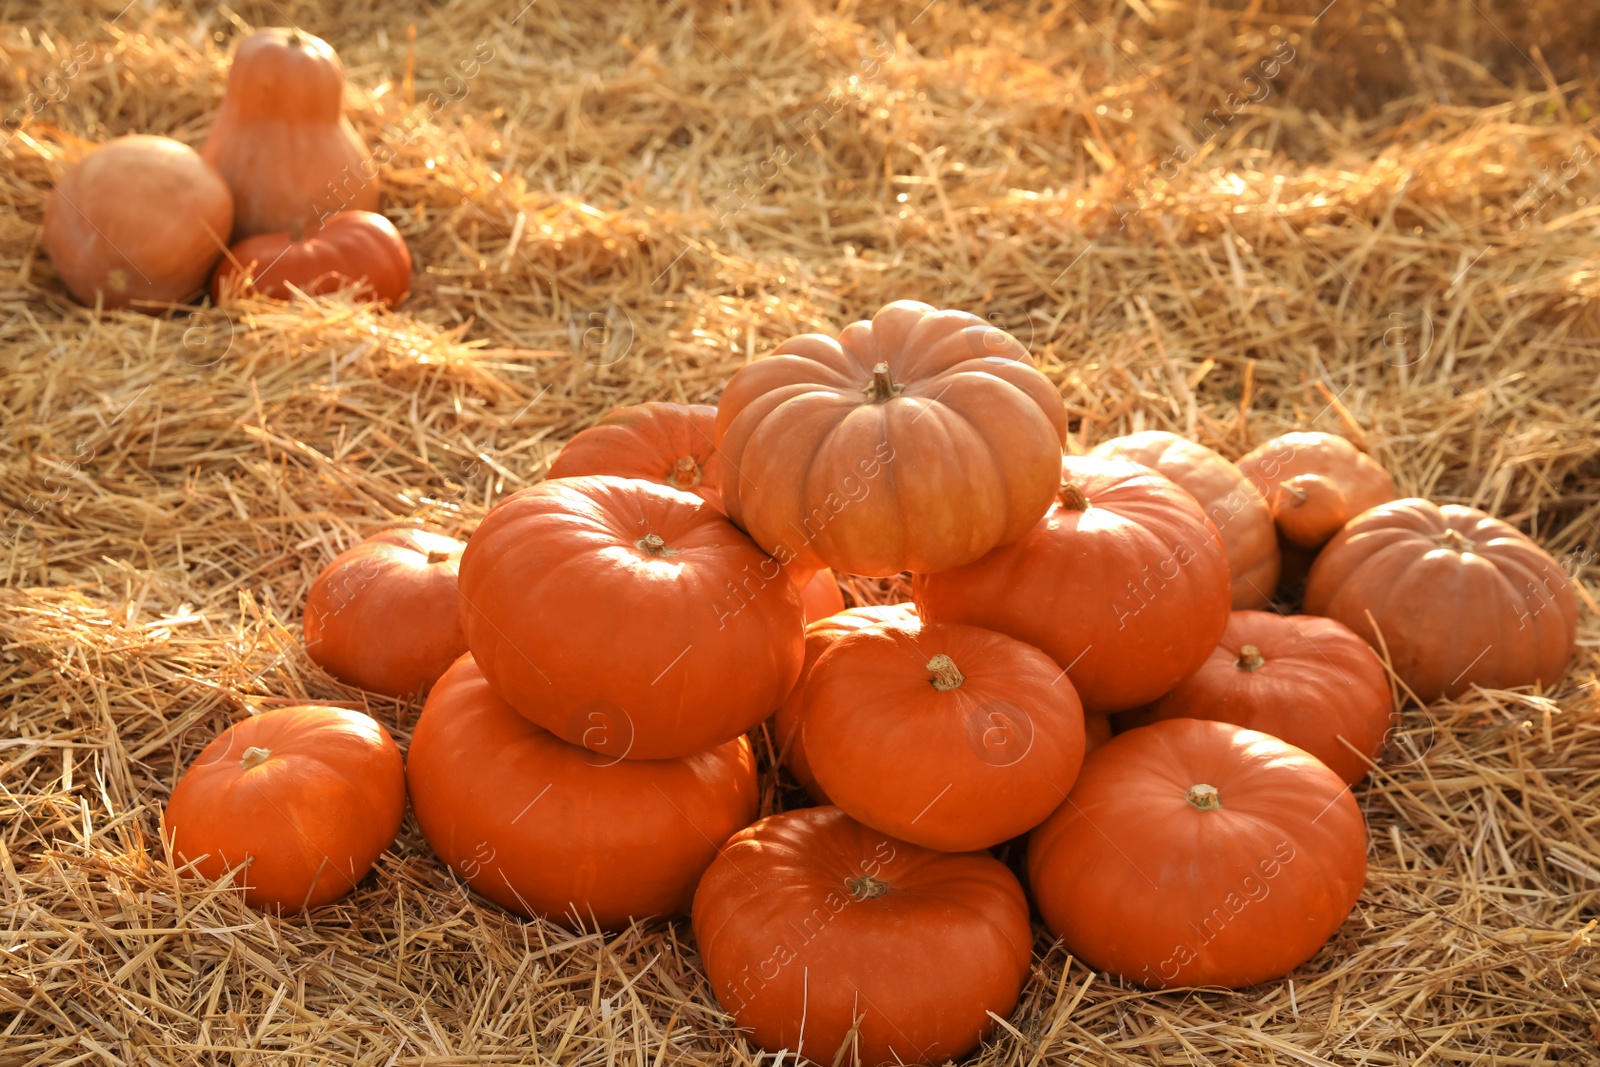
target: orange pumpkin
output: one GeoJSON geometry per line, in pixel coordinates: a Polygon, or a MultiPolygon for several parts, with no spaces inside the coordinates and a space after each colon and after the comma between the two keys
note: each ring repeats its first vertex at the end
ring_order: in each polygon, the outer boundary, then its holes
{"type": "Polygon", "coordinates": [[[806,681],[820,655],[841,636],[883,622],[908,622],[917,618],[914,604],[904,603],[894,605],[857,607],[844,610],[811,623],[806,627],[803,665],[797,684],[773,717],[774,737],[780,757],[808,793],[821,804],[830,803],[826,793],[817,782],[811,769],[800,727],[802,722],[806,681]]]}
{"type": "Polygon", "coordinates": [[[378,164],[343,113],[344,69],[327,42],[296,29],[275,28],[258,31],[241,43],[235,52],[224,98],[201,152],[204,159],[217,169],[232,190],[235,202],[234,241],[259,234],[289,231],[297,222],[309,231],[334,212],[349,209],[377,212],[379,205],[378,164]]]}
{"type": "Polygon", "coordinates": [[[709,982],[719,1002],[757,1046],[768,1051],[790,1050],[817,1063],[940,1064],[969,1052],[1012,1012],[1031,965],[1031,933],[1026,897],[1011,870],[985,852],[950,854],[924,849],[865,828],[832,806],[777,813],[732,836],[706,872],[693,899],[693,930],[709,982]]]}
{"type": "Polygon", "coordinates": [[[845,610],[845,602],[834,572],[827,567],[813,573],[798,587],[807,624],[845,610]]]}
{"type": "Polygon", "coordinates": [[[1312,616],[1282,616],[1271,612],[1235,611],[1217,648],[1199,670],[1148,707],[1119,717],[1124,729],[1173,718],[1211,719],[1270,734],[1315,756],[1352,785],[1362,780],[1370,770],[1367,758],[1375,759],[1382,753],[1393,710],[1386,672],[1366,642],[1338,621],[1312,616]]]}
{"type": "Polygon", "coordinates": [[[1085,716],[1085,755],[1104,746],[1115,735],[1111,716],[1090,714],[1085,716]]]}
{"type": "Polygon", "coordinates": [[[1532,684],[1554,685],[1560,680],[1576,649],[1577,602],[1570,584],[1556,561],[1519,530],[1476,509],[1410,498],[1374,507],[1353,518],[1323,549],[1312,568],[1305,592],[1305,611],[1338,620],[1380,650],[1386,650],[1396,675],[1423,701],[1455,696],[1473,687],[1509,688],[1532,684]]]}
{"type": "Polygon", "coordinates": [[[1032,829],[1060,804],[1070,789],[1084,757],[1084,720],[1081,702],[1059,665],[1036,648],[993,631],[956,624],[930,624],[914,621],[880,624],[840,636],[820,656],[806,682],[801,732],[812,772],[831,801],[863,824],[912,843],[951,852],[988,848],[1032,829]]]}
{"type": "Polygon", "coordinates": [[[798,592],[776,563],[724,517],[696,496],[643,480],[588,476],[547,481],[509,496],[494,508],[475,532],[462,559],[459,578],[463,624],[470,650],[493,687],[525,716],[571,743],[630,760],[674,758],[729,741],[767,718],[791,691],[802,663],[804,618],[798,592]]]}
{"type": "Polygon", "coordinates": [[[1049,505],[1066,428],[1065,408],[1054,386],[1034,368],[1030,355],[1017,340],[973,315],[899,300],[841,331],[838,339],[812,333],[783,342],[772,355],[742,367],[730,380],[719,405],[715,436],[721,455],[737,476],[722,487],[729,516],[779,561],[873,576],[936,571],[973,561],[992,548],[1023,537],[1049,505]]]}
{"type": "Polygon", "coordinates": [[[296,706],[268,711],[230,726],[201,752],[174,788],[165,812],[164,834],[177,865],[188,865],[202,877],[214,881],[242,863],[248,864],[239,878],[247,904],[259,909],[306,909],[336,901],[356,887],[397,834],[407,801],[401,753],[384,727],[361,712],[318,706],[296,706]]]}
{"type": "Polygon", "coordinates": [[[1151,469],[1121,460],[1070,456],[1062,459],[1060,499],[1026,537],[960,569],[916,577],[913,595],[924,620],[985,626],[1033,645],[1064,666],[1088,714],[1108,714],[1139,706],[1161,695],[1205,661],[1226,628],[1231,597],[1229,573],[1220,537],[1191,494],[1151,469]]]}
{"type": "Polygon", "coordinates": [[[118,138],[97,149],[67,169],[46,202],[42,244],[70,293],[82,303],[110,308],[132,307],[152,313],[200,294],[213,267],[222,254],[235,215],[232,195],[220,176],[189,147],[166,137],[131,135],[118,138]]]}
{"type": "Polygon", "coordinates": [[[590,427],[574,435],[550,464],[547,477],[553,479],[592,475],[607,475],[648,480],[694,494],[720,510],[722,506],[721,480],[714,445],[716,408],[708,405],[684,405],[660,401],[615,408],[590,427]]]}
{"type": "Polygon", "coordinates": [[[565,742],[525,719],[495,694],[469,654],[447,670],[428,698],[409,747],[406,772],[419,825],[432,850],[476,890],[509,910],[578,927],[622,928],[634,919],[687,913],[699,878],[716,855],[717,845],[756,817],[758,790],[753,753],[744,737],[678,759],[641,761],[602,756],[565,742]]]}
{"type": "Polygon", "coordinates": [[[408,293],[413,262],[404,240],[389,219],[370,211],[350,211],[333,214],[319,230],[308,235],[298,220],[287,231],[257,234],[236,244],[214,273],[211,289],[213,300],[221,305],[228,298],[248,292],[279,300],[292,300],[292,288],[311,295],[330,293],[354,284],[361,296],[389,307],[398,305],[408,293]]]}
{"type": "Polygon", "coordinates": [[[1028,871],[1035,901],[1046,924],[1083,963],[1152,989],[1203,985],[1240,988],[1280,977],[1312,956],[1342,924],[1364,887],[1367,836],[1361,812],[1346,783],[1314,757],[1274,737],[1219,722],[1175,718],[1121,734],[1089,757],[1068,800],[1029,838],[1028,871]]]}
{"type": "Polygon", "coordinates": [[[1148,466],[1172,480],[1194,496],[1221,536],[1232,580],[1232,606],[1236,609],[1259,609],[1269,605],[1278,580],[1280,559],[1272,511],[1252,482],[1232,463],[1217,452],[1169,432],[1151,430],[1111,439],[1091,450],[1090,456],[1125,460],[1148,466]]]}
{"type": "Polygon", "coordinates": [[[1275,518],[1287,515],[1287,524],[1279,527],[1298,546],[1314,548],[1326,542],[1350,518],[1374,506],[1396,498],[1393,477],[1373,459],[1339,436],[1318,432],[1290,432],[1264,443],[1240,458],[1237,465],[1272,505],[1275,518]],[[1317,475],[1325,480],[1343,496],[1343,504],[1324,488],[1292,481],[1302,475],[1317,475]],[[1278,487],[1293,482],[1291,487],[1281,492],[1278,487]]]}
{"type": "Polygon", "coordinates": [[[308,595],[304,619],[304,637],[309,657],[340,680],[368,690],[393,696],[408,696],[427,689],[468,647],[460,622],[457,578],[463,543],[441,534],[408,528],[382,531],[340,554],[317,575],[308,595]]]}

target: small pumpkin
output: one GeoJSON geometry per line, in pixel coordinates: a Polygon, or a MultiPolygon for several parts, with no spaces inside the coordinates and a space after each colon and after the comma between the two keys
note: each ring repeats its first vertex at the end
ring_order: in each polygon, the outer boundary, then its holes
{"type": "Polygon", "coordinates": [[[1264,609],[1270,602],[1279,577],[1280,559],[1272,511],[1254,484],[1234,464],[1215,451],[1171,432],[1151,430],[1114,438],[1095,447],[1088,455],[1131,461],[1157,470],[1193,495],[1221,535],[1230,570],[1233,609],[1264,609]]]}
{"type": "Polygon", "coordinates": [[[811,671],[821,654],[840,637],[882,622],[909,622],[916,618],[916,607],[910,603],[882,606],[874,605],[845,609],[811,623],[806,627],[802,670],[794,688],[773,716],[774,739],[780,757],[803,787],[819,804],[831,803],[812,773],[800,727],[803,720],[805,685],[811,671]]]}
{"type": "Polygon", "coordinates": [[[220,259],[234,220],[234,200],[224,180],[188,146],[165,137],[128,135],[106,143],[67,169],[46,201],[42,244],[71,295],[83,304],[111,308],[133,307],[153,313],[201,293],[214,264],[220,259]]]}
{"type": "Polygon", "coordinates": [[[457,576],[464,543],[434,532],[405,528],[381,531],[341,553],[317,575],[308,593],[303,628],[307,652],[312,660],[344,682],[386,695],[407,696],[426,690],[467,648],[460,622],[457,576]]]}
{"type": "Polygon", "coordinates": [[[939,1065],[973,1050],[1014,1008],[1030,969],[1032,936],[1026,899],[1011,870],[985,852],[942,854],[869,830],[831,805],[773,814],[732,836],[705,873],[695,894],[692,924],[707,977],[720,1004],[757,1046],[770,1052],[797,1050],[819,1063],[939,1065]]]}
{"type": "Polygon", "coordinates": [[[860,822],[901,839],[947,852],[988,848],[1032,829],[1060,804],[1071,788],[1085,754],[1084,719],[1081,702],[1058,664],[1036,648],[993,631],[956,624],[930,624],[913,620],[873,626],[840,636],[821,654],[806,682],[801,732],[812,772],[831,801],[860,822]]]}
{"type": "Polygon", "coordinates": [[[1411,498],[1383,504],[1357,515],[1323,548],[1312,567],[1305,593],[1305,611],[1334,618],[1387,654],[1397,676],[1424,702],[1458,695],[1472,687],[1509,688],[1533,684],[1553,685],[1561,679],[1575,651],[1577,616],[1576,596],[1557,562],[1522,532],[1478,509],[1411,498]]]}
{"type": "Polygon", "coordinates": [[[781,562],[886,577],[906,570],[932,572],[967,563],[1026,534],[1049,505],[1066,429],[1065,407],[1053,384],[1034,368],[1030,354],[1016,339],[973,315],[899,300],[841,331],[837,339],[813,333],[785,341],[771,355],[742,367],[730,380],[717,410],[716,443],[726,463],[740,475],[722,486],[729,517],[781,562]]]}
{"type": "Polygon", "coordinates": [[[316,296],[354,285],[362,297],[390,307],[398,306],[408,293],[413,262],[403,237],[386,217],[371,211],[348,211],[331,215],[322,227],[309,235],[298,219],[287,231],[257,234],[236,244],[217,268],[210,288],[215,303],[249,292],[276,300],[292,300],[294,289],[316,296]]]}
{"type": "Polygon", "coordinates": [[[1173,718],[1213,719],[1269,734],[1314,755],[1352,786],[1367,776],[1368,761],[1381,755],[1393,712],[1387,674],[1367,643],[1339,621],[1312,616],[1283,616],[1271,612],[1235,611],[1219,644],[1205,664],[1152,705],[1120,717],[1124,729],[1173,718]]]}
{"type": "Polygon", "coordinates": [[[1028,874],[1042,918],[1073,955],[1091,967],[1153,989],[1199,985],[1240,988],[1280,977],[1314,955],[1345,920],[1364,886],[1367,836],[1362,814],[1346,783],[1314,757],[1274,737],[1219,722],[1174,718],[1120,734],[1089,757],[1067,801],[1029,837],[1028,874]]]}
{"type": "MultiPolygon", "coordinates": [[[[835,574],[830,568],[823,568],[814,572],[799,585],[799,589],[806,622],[810,623],[845,610],[844,598],[835,574]]],[[[798,581],[800,576],[791,574],[798,581]]]]}
{"type": "Polygon", "coordinates": [[[593,426],[580,431],[565,445],[549,466],[547,477],[553,479],[592,475],[607,475],[648,480],[694,494],[720,510],[722,506],[721,478],[714,443],[716,408],[708,405],[686,405],[663,402],[649,402],[612,409],[593,426]]]}
{"type": "Polygon", "coordinates": [[[1105,745],[1114,735],[1114,728],[1111,716],[1090,714],[1085,716],[1085,754],[1092,752],[1105,745]]]}
{"type": "Polygon", "coordinates": [[[1166,692],[1205,661],[1226,628],[1233,593],[1221,538],[1192,495],[1152,469],[1120,460],[1069,456],[1061,459],[1059,499],[1025,537],[961,568],[917,577],[912,588],[921,616],[930,622],[959,622],[995,630],[1036,646],[1064,667],[1088,714],[1108,714],[1143,705],[1166,692]]]}
{"type": "Polygon", "coordinates": [[[406,770],[419,827],[436,854],[477,891],[509,910],[581,928],[618,929],[635,919],[687,913],[699,878],[716,855],[717,845],[756,817],[759,796],[754,757],[743,737],[677,759],[640,761],[601,756],[565,742],[524,718],[494,692],[469,654],[454,663],[431,692],[409,746],[406,770]]]}
{"type": "Polygon", "coordinates": [[[384,727],[362,712],[319,706],[295,706],[267,711],[232,725],[204,748],[174,788],[165,811],[164,834],[176,865],[189,865],[202,877],[214,881],[242,863],[249,864],[238,878],[247,904],[258,909],[309,909],[338,900],[356,887],[397,834],[405,810],[406,790],[401,753],[384,727]]]}
{"type": "Polygon", "coordinates": [[[721,514],[694,495],[646,481],[601,475],[549,480],[511,495],[494,507],[475,532],[461,560],[459,582],[463,626],[470,650],[495,690],[532,721],[572,743],[625,759],[677,758],[728,741],[766,719],[792,690],[803,660],[804,615],[798,592],[779,566],[721,514]]]}
{"type": "Polygon", "coordinates": [[[1349,519],[1374,506],[1395,499],[1396,493],[1392,476],[1379,463],[1343,438],[1322,432],[1290,432],[1264,443],[1240,458],[1237,465],[1271,504],[1275,518],[1286,539],[1301,547],[1316,548],[1325,543],[1349,519]],[[1324,479],[1321,483],[1302,480],[1308,474],[1324,479]]]}
{"type": "Polygon", "coordinates": [[[297,222],[309,230],[332,213],[347,209],[377,212],[380,186],[377,159],[366,149],[343,111],[344,70],[335,52],[325,41],[297,29],[273,28],[255,32],[239,45],[233,57],[225,94],[201,153],[231,187],[236,207],[233,239],[287,231],[297,222]]]}

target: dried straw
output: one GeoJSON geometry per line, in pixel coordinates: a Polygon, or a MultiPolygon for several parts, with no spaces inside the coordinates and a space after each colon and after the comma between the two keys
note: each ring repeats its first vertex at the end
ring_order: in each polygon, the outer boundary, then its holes
{"type": "MultiPolygon", "coordinates": [[[[311,577],[339,550],[388,523],[424,523],[465,535],[497,498],[538,479],[557,445],[613,405],[651,399],[713,401],[732,370],[795,331],[829,329],[905,295],[980,312],[1026,340],[1071,406],[1074,450],[1135,428],[1175,428],[1232,455],[1287,427],[1333,429],[1366,444],[1411,492],[1491,509],[1542,540],[1585,584],[1581,655],[1563,684],[1544,694],[1484,692],[1406,715],[1404,732],[1359,798],[1371,822],[1370,876],[1359,906],[1332,943],[1288,980],[1245,992],[1145,993],[1084,969],[1039,931],[1034,980],[977,1063],[1508,1065],[1600,1062],[1600,988],[1593,937],[1600,886],[1600,714],[1596,714],[1595,535],[1600,493],[1596,168],[1594,52],[1600,14],[1550,0],[1386,5],[1254,2],[1241,12],[1198,3],[1022,2],[985,5],[742,1],[415,5],[411,15],[357,5],[130,6],[14,5],[0,36],[8,98],[45,101],[0,149],[2,283],[0,529],[0,1063],[755,1063],[709,994],[685,922],[656,922],[605,937],[514,919],[460,888],[409,823],[357,895],[308,917],[268,918],[173,872],[159,842],[160,810],[180,770],[219,729],[254,710],[311,700],[368,709],[406,741],[419,709],[332,682],[300,650],[297,615],[311,577]],[[392,315],[333,297],[152,318],[74,306],[40,252],[38,228],[51,179],[90,143],[135,130],[199,142],[222,91],[228,49],[247,28],[288,20],[335,43],[350,70],[349,110],[366,141],[391,149],[383,199],[422,265],[411,302],[392,315]],[[1233,114],[1227,98],[1245,96],[1286,39],[1293,50],[1264,97],[1233,114]]],[[[903,582],[850,583],[853,601],[900,599],[903,582]]],[[[766,808],[799,800],[766,760],[766,808]]]]}

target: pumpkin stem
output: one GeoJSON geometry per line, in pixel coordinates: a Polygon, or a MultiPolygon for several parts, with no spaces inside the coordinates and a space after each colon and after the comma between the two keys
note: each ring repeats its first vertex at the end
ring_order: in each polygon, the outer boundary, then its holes
{"type": "Polygon", "coordinates": [[[291,220],[289,227],[289,235],[291,243],[299,243],[304,240],[305,232],[305,222],[303,217],[297,216],[291,220]]]}
{"type": "Polygon", "coordinates": [[[1194,784],[1188,791],[1186,798],[1189,803],[1195,808],[1202,811],[1218,810],[1222,808],[1218,791],[1214,786],[1207,784],[1194,784]]]}
{"type": "Polygon", "coordinates": [[[432,550],[427,553],[426,562],[429,564],[438,564],[448,561],[451,557],[449,552],[438,550],[432,550]]]}
{"type": "Polygon", "coordinates": [[[1235,661],[1235,665],[1238,669],[1246,671],[1255,671],[1264,665],[1266,661],[1256,646],[1247,644],[1241,647],[1239,658],[1235,661]]]}
{"type": "Polygon", "coordinates": [[[1060,497],[1063,506],[1069,510],[1082,511],[1088,510],[1091,506],[1089,500],[1080,488],[1073,483],[1063,482],[1060,488],[1060,497]]]}
{"type": "Polygon", "coordinates": [[[667,546],[665,542],[658,534],[650,533],[635,541],[636,547],[650,555],[665,558],[672,556],[675,552],[667,546]]]}
{"type": "Polygon", "coordinates": [[[875,403],[887,401],[900,393],[901,387],[890,378],[888,363],[880,362],[873,366],[873,379],[866,392],[868,400],[875,403]]]}
{"type": "Polygon", "coordinates": [[[677,459],[669,476],[669,481],[672,486],[683,489],[688,489],[698,486],[702,479],[702,471],[696,460],[691,456],[686,455],[677,459]]]}
{"type": "Polygon", "coordinates": [[[846,886],[851,896],[858,900],[874,899],[885,895],[890,891],[890,887],[887,883],[868,876],[846,879],[846,886]]]}
{"type": "Polygon", "coordinates": [[[965,677],[954,662],[948,655],[941,653],[932,657],[926,666],[934,674],[931,683],[940,692],[956,689],[964,683],[965,677]]]}
{"type": "Polygon", "coordinates": [[[1460,552],[1469,551],[1473,546],[1472,542],[1456,528],[1449,528],[1438,538],[1444,547],[1460,552]]]}
{"type": "Polygon", "coordinates": [[[1292,498],[1294,506],[1301,506],[1307,501],[1309,494],[1305,489],[1292,485],[1288,482],[1279,483],[1278,488],[1280,492],[1292,498]]]}
{"type": "Polygon", "coordinates": [[[242,769],[248,770],[260,765],[270,759],[271,753],[268,748],[252,746],[246,749],[240,761],[240,765],[242,769]]]}

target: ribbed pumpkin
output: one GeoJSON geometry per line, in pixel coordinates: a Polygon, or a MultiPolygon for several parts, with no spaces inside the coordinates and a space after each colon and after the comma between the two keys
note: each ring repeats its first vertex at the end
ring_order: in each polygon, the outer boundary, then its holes
{"type": "Polygon", "coordinates": [[[808,793],[821,804],[831,803],[811,772],[801,729],[806,681],[818,658],[838,638],[881,622],[908,622],[916,618],[914,604],[903,603],[894,605],[868,606],[846,609],[811,623],[806,627],[804,660],[800,676],[794,688],[773,717],[774,742],[783,761],[808,793]]]}
{"type": "Polygon", "coordinates": [[[721,480],[714,445],[716,408],[708,405],[687,405],[663,402],[650,402],[613,409],[592,426],[577,433],[551,462],[547,477],[552,479],[591,475],[607,475],[648,480],[694,494],[720,510],[722,506],[721,480]]]}
{"type": "Polygon", "coordinates": [[[567,743],[525,719],[495,694],[469,654],[450,667],[430,694],[409,747],[406,771],[418,824],[432,849],[476,890],[509,910],[580,927],[621,928],[631,920],[687,913],[700,876],[716,855],[717,845],[756,817],[758,796],[754,757],[744,737],[675,760],[616,760],[567,743]]]}
{"type": "Polygon", "coordinates": [[[467,648],[459,618],[457,574],[464,543],[442,534],[414,529],[392,529],[375,534],[340,554],[317,575],[308,594],[303,626],[306,649],[310,658],[339,679],[367,690],[394,696],[407,696],[426,690],[467,648]]]}
{"type": "Polygon", "coordinates": [[[693,930],[709,983],[719,1002],[758,1047],[776,1053],[785,1049],[819,1063],[932,1065],[965,1055],[1012,1012],[1030,968],[1032,939],[1026,897],[1011,870],[987,853],[942,853],[894,839],[860,825],[833,806],[771,815],[731,837],[707,871],[693,899],[693,930]]]}
{"type": "Polygon", "coordinates": [[[1343,438],[1331,434],[1307,431],[1286,433],[1255,448],[1238,460],[1238,468],[1253,482],[1271,506],[1280,530],[1296,545],[1314,549],[1327,541],[1345,522],[1369,508],[1396,498],[1393,477],[1376,461],[1343,438]],[[1321,483],[1301,476],[1315,476],[1321,483]]]}
{"type": "Polygon", "coordinates": [[[1166,719],[1189,718],[1221,721],[1269,734],[1312,754],[1352,785],[1362,780],[1370,769],[1364,756],[1375,760],[1382,752],[1393,712],[1387,674],[1367,643],[1340,622],[1315,616],[1284,616],[1271,612],[1235,611],[1217,648],[1201,667],[1151,706],[1119,716],[1119,725],[1130,728],[1166,719]]]}
{"type": "Polygon", "coordinates": [[[781,562],[881,577],[905,571],[936,571],[969,562],[1024,535],[1049,505],[1066,428],[1063,400],[1018,341],[974,315],[899,300],[841,331],[837,339],[813,333],[785,341],[771,355],[744,366],[731,378],[719,405],[715,437],[723,460],[739,475],[722,486],[729,516],[781,562]]]}
{"type": "Polygon", "coordinates": [[[1166,692],[1206,660],[1227,626],[1231,597],[1229,573],[1220,537],[1191,494],[1149,468],[1124,461],[1094,457],[1065,457],[1061,462],[1059,500],[1022,540],[995,550],[971,565],[916,578],[913,596],[925,621],[960,622],[996,630],[1038,647],[1065,668],[1088,714],[1108,714],[1142,705],[1166,692]]]}
{"type": "Polygon", "coordinates": [[[1218,722],[1176,718],[1120,734],[1088,758],[1068,800],[1030,836],[1027,867],[1035,901],[1047,926],[1083,964],[1150,988],[1202,985],[1240,988],[1279,977],[1314,955],[1347,917],[1364,886],[1367,835],[1361,811],[1345,782],[1314,757],[1271,736],[1218,722]]]}
{"type": "Polygon", "coordinates": [[[1115,438],[1096,446],[1089,455],[1139,463],[1157,470],[1193,495],[1221,535],[1232,579],[1232,606],[1236,609],[1258,609],[1269,605],[1279,576],[1280,561],[1272,511],[1254,484],[1230,461],[1211,449],[1170,432],[1150,430],[1115,438]]]}
{"type": "Polygon", "coordinates": [[[691,494],[643,480],[591,476],[550,480],[511,495],[494,507],[473,535],[461,560],[459,579],[463,628],[475,659],[494,688],[523,715],[571,743],[629,760],[675,758],[728,741],[766,719],[787,696],[798,676],[803,658],[804,614],[796,587],[775,562],[715,509],[691,494]]]}
{"type": "Polygon", "coordinates": [[[389,219],[372,211],[349,211],[333,214],[316,232],[308,234],[298,221],[287,231],[259,234],[237,243],[214,272],[211,289],[213,300],[221,305],[228,297],[250,292],[273,299],[291,300],[291,287],[314,296],[354,285],[360,297],[392,307],[403,301],[409,290],[413,262],[404,240],[389,219]]]}
{"type": "Polygon", "coordinates": [[[248,862],[235,884],[245,885],[244,900],[254,908],[298,910],[331,903],[352,891],[395,837],[405,811],[406,789],[401,753],[384,727],[359,711],[309,705],[270,710],[235,723],[204,748],[174,788],[165,812],[165,834],[177,865],[192,864],[199,876],[213,880],[248,862]]]}
{"type": "Polygon", "coordinates": [[[132,307],[155,314],[201,293],[214,264],[221,257],[234,216],[233,198],[223,179],[188,146],[164,137],[132,135],[116,138],[67,168],[45,203],[42,244],[70,293],[83,304],[108,308],[132,307]]]}
{"type": "Polygon", "coordinates": [[[256,32],[241,43],[234,54],[225,95],[201,153],[232,188],[235,204],[234,241],[262,233],[288,231],[296,222],[312,231],[323,217],[344,209],[379,210],[379,168],[343,112],[344,72],[337,55],[325,41],[296,29],[273,28],[256,32]]]}
{"type": "Polygon", "coordinates": [[[831,801],[866,826],[925,847],[956,852],[995,846],[1038,825],[1067,795],[1082,763],[1085,744],[1082,705],[1060,666],[1035,647],[993,631],[957,624],[930,624],[914,620],[876,625],[839,636],[820,656],[806,681],[801,732],[812,772],[831,801]]]}
{"type": "Polygon", "coordinates": [[[1575,650],[1577,611],[1576,596],[1557,562],[1519,530],[1476,509],[1409,498],[1374,507],[1353,519],[1323,548],[1311,570],[1305,594],[1305,611],[1338,620],[1389,656],[1395,673],[1423,701],[1458,695],[1472,687],[1509,688],[1532,684],[1555,685],[1561,678],[1575,650]]]}

